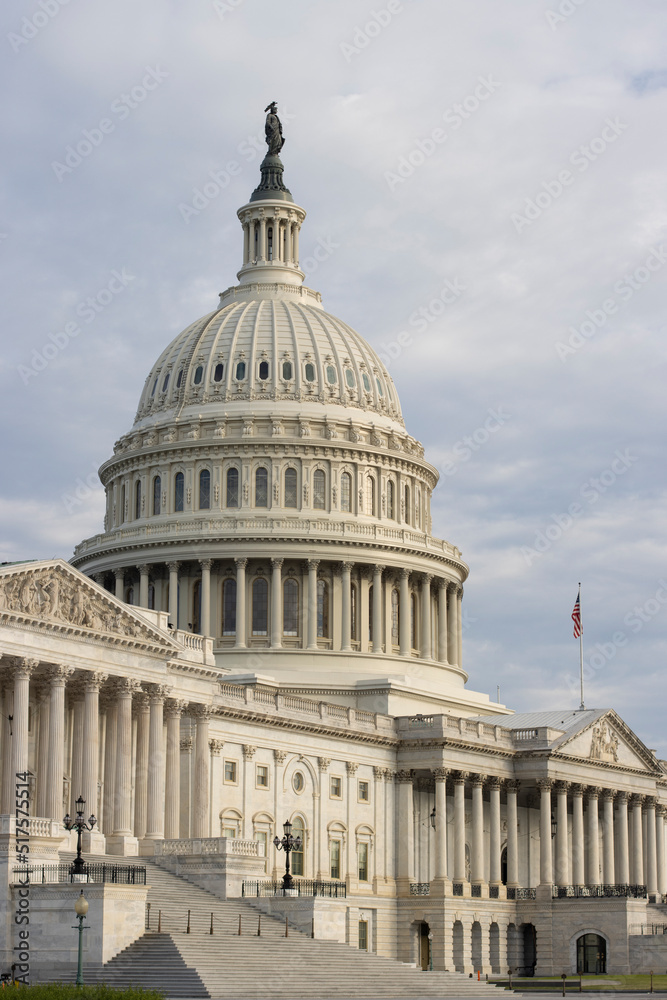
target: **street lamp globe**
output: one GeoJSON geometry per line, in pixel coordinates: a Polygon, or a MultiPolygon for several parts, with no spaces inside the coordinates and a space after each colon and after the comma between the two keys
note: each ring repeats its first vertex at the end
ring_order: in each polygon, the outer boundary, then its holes
{"type": "Polygon", "coordinates": [[[85,917],[87,913],[89,908],[89,904],[86,898],[84,896],[82,889],[80,895],[77,899],[75,905],[75,911],[78,917],[85,917]]]}

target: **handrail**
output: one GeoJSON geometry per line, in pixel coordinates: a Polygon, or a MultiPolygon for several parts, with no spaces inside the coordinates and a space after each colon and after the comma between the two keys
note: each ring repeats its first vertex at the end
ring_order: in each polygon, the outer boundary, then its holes
{"type": "Polygon", "coordinates": [[[91,863],[84,866],[83,872],[74,872],[73,863],[57,863],[59,864],[20,866],[13,868],[13,884],[37,884],[80,883],[138,885],[146,885],[146,867],[130,866],[101,863],[91,863]]]}

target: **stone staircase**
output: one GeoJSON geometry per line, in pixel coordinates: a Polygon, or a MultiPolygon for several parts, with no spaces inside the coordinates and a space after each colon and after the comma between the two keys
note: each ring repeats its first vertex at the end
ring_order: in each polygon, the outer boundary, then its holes
{"type": "MultiPolygon", "coordinates": [[[[150,907],[150,929],[99,970],[88,970],[86,982],[101,981],[117,987],[134,985],[163,990],[168,998],[227,998],[233,1000],[287,1000],[293,998],[308,1000],[345,1000],[417,998],[498,998],[497,989],[455,973],[435,972],[424,973],[397,961],[364,952],[336,942],[313,939],[290,927],[286,938],[284,922],[261,914],[261,936],[257,936],[259,912],[242,899],[224,900],[145,859],[136,859],[137,864],[146,865],[150,907]],[[188,908],[190,912],[190,934],[186,933],[188,908]],[[209,933],[213,913],[213,936],[209,933]],[[239,937],[239,916],[242,932],[239,937]]],[[[90,857],[91,861],[111,859],[90,857]]]]}

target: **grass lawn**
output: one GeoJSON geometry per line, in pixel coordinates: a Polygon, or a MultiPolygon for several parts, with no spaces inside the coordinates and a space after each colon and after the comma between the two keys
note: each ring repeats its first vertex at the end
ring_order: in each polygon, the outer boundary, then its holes
{"type": "MultiPolygon", "coordinates": [[[[624,992],[629,991],[646,992],[650,991],[650,974],[624,975],[582,975],[582,991],[595,991],[624,992]]],[[[530,988],[530,982],[552,982],[560,984],[562,981],[560,976],[539,976],[532,979],[512,976],[512,984],[521,989],[530,988]]],[[[653,990],[658,991],[667,991],[667,974],[653,974],[653,990]]],[[[566,980],[566,993],[578,990],[579,977],[575,975],[569,975],[566,980]]],[[[496,982],[507,982],[506,978],[492,980],[496,982]]]]}

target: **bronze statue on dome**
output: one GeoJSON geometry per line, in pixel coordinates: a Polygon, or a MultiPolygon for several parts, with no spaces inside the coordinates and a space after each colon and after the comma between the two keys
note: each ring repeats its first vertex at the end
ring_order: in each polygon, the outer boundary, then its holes
{"type": "Polygon", "coordinates": [[[277,114],[277,102],[273,101],[265,108],[265,112],[268,112],[265,125],[265,134],[269,155],[278,155],[282,149],[285,142],[282,132],[282,125],[277,114]]]}

